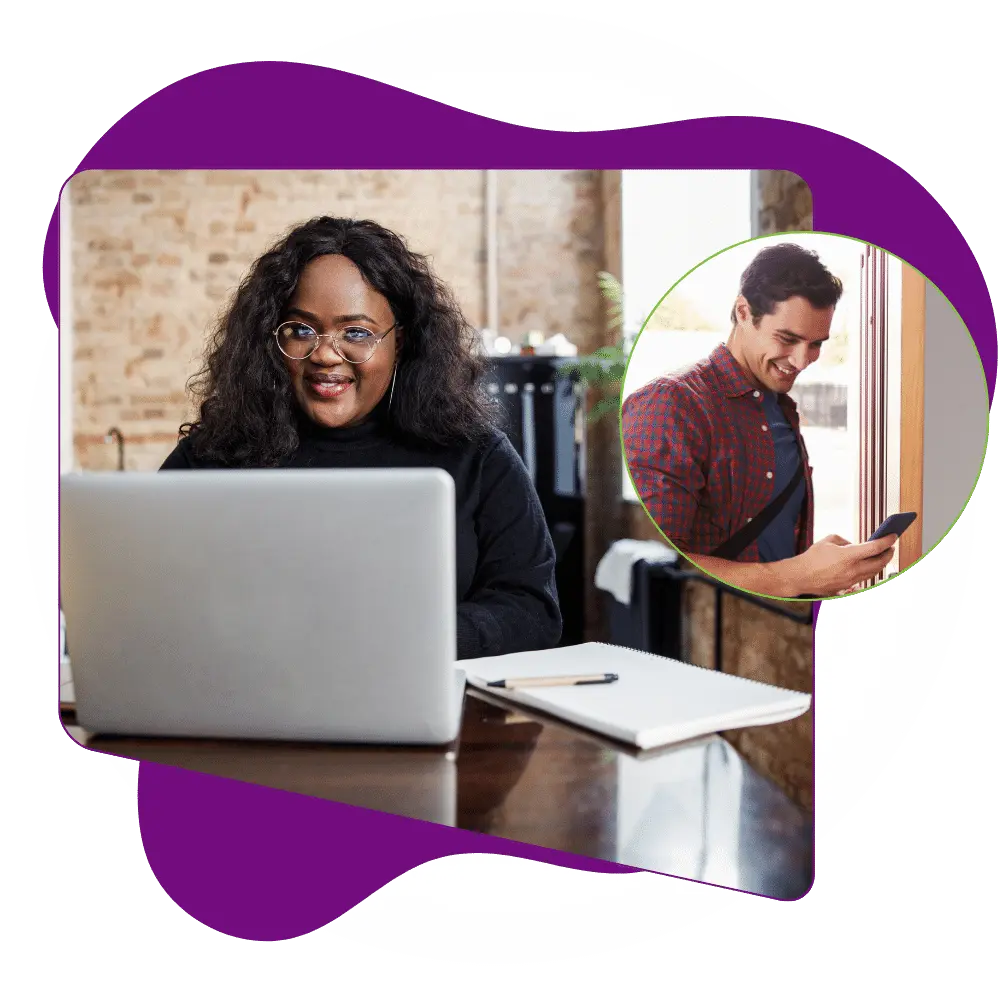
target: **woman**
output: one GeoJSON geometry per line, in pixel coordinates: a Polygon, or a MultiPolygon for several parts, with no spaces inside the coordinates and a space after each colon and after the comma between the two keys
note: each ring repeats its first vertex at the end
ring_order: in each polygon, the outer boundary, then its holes
{"type": "Polygon", "coordinates": [[[553,647],[562,633],[554,579],[554,550],[537,497],[524,466],[505,436],[493,427],[478,383],[482,364],[474,353],[475,335],[448,289],[431,272],[425,258],[408,250],[401,238],[372,222],[320,217],[297,227],[255,263],[216,330],[203,368],[191,383],[201,401],[199,419],[181,427],[181,440],[161,469],[295,467],[439,467],[455,480],[457,525],[458,659],[553,647]]]}

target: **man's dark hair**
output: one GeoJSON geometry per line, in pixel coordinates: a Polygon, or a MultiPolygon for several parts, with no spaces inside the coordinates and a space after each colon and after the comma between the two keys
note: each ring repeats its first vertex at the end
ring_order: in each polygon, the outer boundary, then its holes
{"type": "Polygon", "coordinates": [[[445,446],[482,438],[492,426],[492,412],[479,380],[483,368],[476,331],[469,325],[451,291],[433,274],[426,258],[408,249],[402,237],[373,222],[320,216],[294,228],[254,263],[210,338],[203,367],[188,383],[200,407],[197,420],[181,427],[197,456],[237,467],[278,466],[298,445],[298,425],[290,378],[272,335],[306,265],[317,256],[343,254],[357,266],[368,283],[388,300],[395,321],[404,332],[389,422],[392,432],[421,444],[445,446]]]}
{"type": "MultiPolygon", "coordinates": [[[[777,304],[797,296],[805,298],[814,308],[826,308],[836,305],[843,292],[842,283],[822,263],[816,253],[794,243],[782,243],[766,247],[760,251],[741,276],[740,293],[748,301],[755,326],[763,315],[773,313],[777,304]]],[[[735,304],[731,314],[732,323],[736,323],[736,309],[735,304]]]]}

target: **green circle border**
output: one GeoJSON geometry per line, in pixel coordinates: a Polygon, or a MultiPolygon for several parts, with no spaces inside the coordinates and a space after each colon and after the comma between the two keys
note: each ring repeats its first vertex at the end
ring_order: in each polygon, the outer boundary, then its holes
{"type": "Polygon", "coordinates": [[[944,540],[963,514],[981,477],[988,448],[990,425],[989,392],[982,357],[965,321],[951,301],[934,282],[906,260],[874,243],[854,237],[822,230],[797,230],[784,232],[762,234],[727,246],[705,258],[688,270],[667,289],[647,315],[632,343],[622,376],[618,410],[618,430],[622,462],[638,502],[649,521],[680,557],[691,563],[704,575],[738,591],[770,600],[800,604],[810,604],[853,597],[877,589],[916,567],[944,540]],[[979,360],[987,406],[986,433],[980,465],[971,490],[958,514],[937,541],[910,566],[891,577],[859,592],[812,599],[779,597],[737,586],[711,573],[698,564],[691,556],[682,553],[658,525],[639,495],[626,457],[622,424],[622,414],[625,398],[625,385],[633,354],[647,325],[666,299],[688,276],[708,262],[740,246],[763,240],[773,241],[783,237],[788,242],[793,242],[798,235],[814,235],[829,236],[867,246],[872,246],[911,268],[936,290],[956,314],[972,344],[976,356],[979,360]]]}

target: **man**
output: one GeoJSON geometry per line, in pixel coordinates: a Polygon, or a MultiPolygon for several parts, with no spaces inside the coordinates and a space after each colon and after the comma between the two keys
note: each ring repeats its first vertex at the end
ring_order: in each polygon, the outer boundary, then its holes
{"type": "Polygon", "coordinates": [[[817,359],[827,339],[843,286],[810,250],[786,242],[763,249],[743,273],[728,342],[686,370],[657,379],[629,396],[622,409],[622,431],[627,464],[639,495],[653,519],[671,542],[705,571],[738,587],[778,597],[833,596],[876,576],[891,560],[896,536],[861,544],[851,544],[836,534],[813,544],[813,503],[811,471],[795,404],[788,395],[798,375],[817,359]]]}

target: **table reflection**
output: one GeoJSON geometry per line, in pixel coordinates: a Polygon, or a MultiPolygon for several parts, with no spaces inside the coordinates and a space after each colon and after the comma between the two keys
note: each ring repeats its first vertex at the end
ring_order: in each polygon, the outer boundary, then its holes
{"type": "Polygon", "coordinates": [[[456,754],[454,750],[337,746],[307,743],[141,738],[90,735],[75,727],[69,727],[71,736],[95,750],[129,758],[173,766],[450,826],[456,824],[456,754]]]}
{"type": "Polygon", "coordinates": [[[812,880],[813,835],[811,819],[771,782],[754,772],[729,743],[717,736],[640,754],[567,725],[531,712],[510,710],[498,699],[472,692],[466,697],[460,741],[454,748],[416,748],[94,736],[68,725],[72,736],[96,751],[165,764],[474,831],[788,900],[805,894],[812,880]]]}
{"type": "MultiPolygon", "coordinates": [[[[717,736],[641,753],[607,743],[565,724],[527,713],[516,766],[503,764],[509,786],[489,811],[472,808],[476,790],[488,782],[489,753],[466,754],[465,735],[458,760],[459,824],[482,832],[650,870],[786,899],[798,898],[808,890],[813,876],[812,820],[770,781],[755,773],[728,742],[717,736]]],[[[493,725],[514,713],[494,707],[493,725]]]]}

